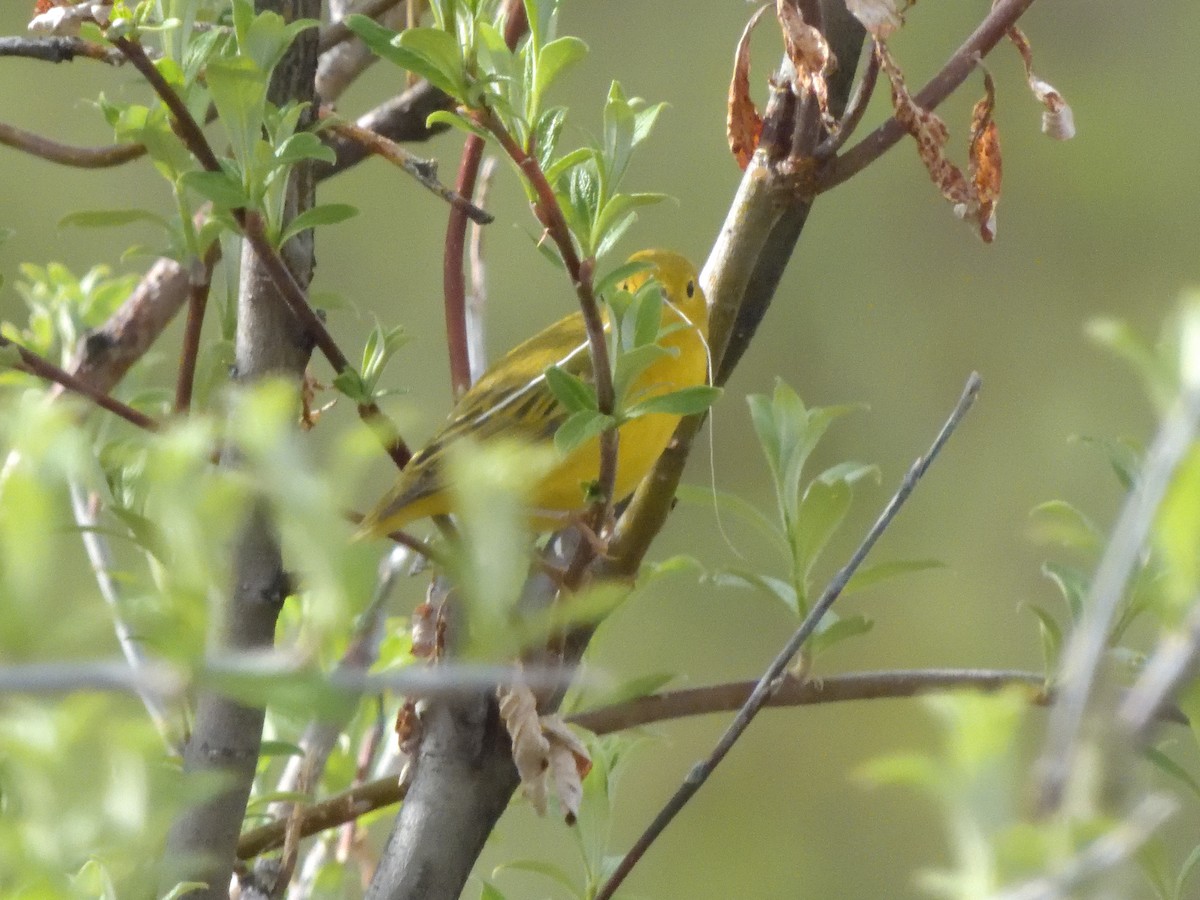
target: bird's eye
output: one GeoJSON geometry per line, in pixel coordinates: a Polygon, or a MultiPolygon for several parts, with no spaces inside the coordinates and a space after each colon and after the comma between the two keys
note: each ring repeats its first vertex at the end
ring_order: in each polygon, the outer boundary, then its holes
{"type": "Polygon", "coordinates": [[[694,281],[688,281],[686,288],[686,293],[688,298],[693,297],[695,289],[694,281]]]}

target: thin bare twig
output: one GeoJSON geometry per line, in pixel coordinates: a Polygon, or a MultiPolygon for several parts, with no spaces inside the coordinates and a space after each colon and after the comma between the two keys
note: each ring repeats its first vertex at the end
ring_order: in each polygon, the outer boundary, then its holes
{"type": "MultiPolygon", "coordinates": [[[[526,177],[536,196],[535,211],[548,236],[555,243],[576,291],[588,339],[598,411],[611,417],[615,404],[613,377],[599,304],[593,290],[594,259],[580,260],[564,216],[554,192],[536,158],[523,150],[491,111],[486,109],[476,113],[477,123],[490,132],[526,177]]],[[[597,484],[598,499],[593,505],[591,529],[599,534],[611,509],[618,453],[618,431],[609,427],[600,434],[600,463],[597,484]]],[[[568,570],[566,584],[575,585],[592,556],[591,543],[584,541],[568,570]]]]}
{"type": "Polygon", "coordinates": [[[0,143],[50,162],[77,168],[94,169],[119,166],[145,155],[146,149],[142,144],[134,143],[116,144],[98,147],[77,147],[60,143],[28,131],[0,122],[0,143]]]}
{"type": "MultiPolygon", "coordinates": [[[[487,369],[485,314],[487,302],[486,264],[483,251],[484,229],[477,223],[473,223],[469,230],[469,262],[471,287],[465,301],[468,357],[471,382],[477,381],[487,369]]],[[[498,165],[495,157],[486,157],[481,166],[474,200],[479,207],[486,208],[488,193],[498,165]]]]}
{"type": "Polygon", "coordinates": [[[1191,447],[1200,429],[1200,392],[1186,389],[1162,424],[1145,457],[1140,476],[1123,507],[1092,580],[1082,616],[1063,653],[1060,669],[1060,694],[1050,713],[1045,746],[1038,763],[1039,787],[1038,809],[1044,814],[1058,809],[1077,761],[1077,743],[1086,712],[1097,683],[1100,665],[1106,649],[1111,622],[1125,593],[1125,587],[1140,556],[1160,504],[1175,471],[1191,447]]]}
{"type": "Polygon", "coordinates": [[[1181,628],[1163,635],[1119,707],[1118,718],[1124,728],[1140,743],[1148,739],[1151,726],[1155,725],[1178,691],[1195,673],[1200,656],[1200,600],[1193,600],[1190,610],[1181,628]]]}
{"type": "MultiPolygon", "coordinates": [[[[94,502],[79,482],[72,481],[69,486],[73,514],[100,593],[110,610],[117,642],[130,669],[136,671],[145,667],[148,660],[141,643],[130,627],[122,612],[123,600],[113,574],[115,569],[111,549],[106,538],[99,531],[94,502]]],[[[157,730],[169,749],[176,754],[180,754],[179,731],[172,723],[174,716],[160,693],[139,685],[135,690],[157,730]]]]}
{"type": "Polygon", "coordinates": [[[88,399],[95,404],[144,430],[157,432],[161,427],[157,421],[102,391],[98,390],[89,383],[57,366],[35,353],[0,335],[0,348],[14,348],[21,360],[14,367],[20,370],[45,379],[88,399]]]}
{"type": "Polygon", "coordinates": [[[72,36],[58,36],[39,38],[28,38],[13,36],[0,37],[0,57],[16,57],[33,59],[54,63],[70,62],[79,57],[100,61],[112,66],[118,66],[124,63],[125,59],[119,52],[95,42],[72,36]]]}
{"type": "MultiPolygon", "coordinates": [[[[1025,671],[929,669],[854,673],[801,682],[795,679],[785,679],[778,691],[768,700],[768,707],[783,708],[866,700],[907,698],[918,695],[960,689],[995,691],[1015,684],[1029,688],[1031,702],[1045,703],[1042,675],[1025,671]]],[[[601,735],[674,719],[737,710],[754,691],[755,680],[717,684],[647,696],[569,716],[567,721],[601,735]]],[[[403,800],[405,787],[394,774],[340,793],[307,808],[301,834],[306,837],[403,800]]],[[[284,822],[274,822],[246,832],[239,841],[238,857],[245,860],[281,845],[285,830],[284,822]]]]}
{"type": "Polygon", "coordinates": [[[195,260],[189,275],[190,286],[187,316],[181,350],[181,355],[176,384],[175,409],[176,414],[185,414],[190,410],[197,362],[199,354],[202,327],[211,285],[213,270],[220,253],[219,242],[214,241],[204,260],[195,260]]]}
{"type": "MultiPolygon", "coordinates": [[[[458,400],[472,384],[467,323],[465,278],[464,272],[467,220],[464,210],[453,207],[447,220],[443,257],[443,293],[446,334],[453,397],[458,400]]],[[[456,191],[463,197],[473,197],[484,150],[484,139],[479,135],[469,134],[464,142],[456,182],[456,191]]],[[[528,26],[523,3],[518,0],[509,0],[505,7],[504,39],[509,48],[513,49],[528,26]]],[[[486,110],[483,116],[502,132],[504,127],[486,110]]],[[[519,153],[524,152],[509,138],[509,144],[519,153]]],[[[513,151],[507,147],[510,157],[513,151]]]]}
{"type": "Polygon", "coordinates": [[[772,662],[707,759],[693,768],[686,779],[625,856],[596,896],[596,900],[609,899],[649,848],[691,798],[704,784],[780,685],[780,680],[791,662],[836,600],[848,581],[894,518],[973,404],[982,382],[977,373],[972,373],[957,404],[925,455],[917,459],[906,474],[900,486],[848,562],[831,581],[797,630],[772,662]]]}
{"type": "Polygon", "coordinates": [[[494,221],[494,217],[473,203],[463,195],[438,181],[436,161],[424,159],[415,155],[395,142],[379,134],[351,123],[337,123],[329,126],[330,130],[349,139],[360,143],[372,153],[399,167],[429,191],[457,209],[473,222],[480,224],[489,224],[494,221]]]}
{"type": "Polygon", "coordinates": [[[872,45],[864,72],[848,102],[846,110],[841,118],[836,132],[826,137],[818,146],[814,154],[815,159],[823,161],[833,157],[845,144],[858,128],[869,104],[877,83],[880,66],[880,60],[872,45]]]}

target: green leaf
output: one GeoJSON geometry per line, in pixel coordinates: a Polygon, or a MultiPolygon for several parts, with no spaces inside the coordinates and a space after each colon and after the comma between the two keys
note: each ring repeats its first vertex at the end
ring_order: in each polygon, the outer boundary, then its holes
{"type": "Polygon", "coordinates": [[[598,436],[606,429],[614,425],[615,421],[612,417],[593,410],[582,410],[571,415],[556,431],[554,439],[555,446],[560,455],[566,456],[579,447],[598,436]]]}
{"type": "Polygon", "coordinates": [[[532,859],[518,859],[502,863],[494,868],[492,872],[492,878],[496,878],[505,873],[511,871],[527,872],[543,876],[563,887],[574,896],[579,897],[583,895],[571,877],[561,868],[551,863],[532,859]]]}
{"type": "Polygon", "coordinates": [[[506,900],[504,893],[487,881],[483,879],[481,889],[480,900],[506,900]]]}
{"type": "Polygon", "coordinates": [[[792,585],[776,577],[741,569],[729,569],[714,573],[709,579],[713,583],[720,586],[752,587],[759,590],[767,595],[780,601],[794,614],[799,615],[801,610],[798,597],[792,585]]]}
{"type": "Polygon", "coordinates": [[[1176,396],[1178,381],[1175,370],[1175,361],[1155,353],[1127,323],[1111,318],[1097,318],[1087,323],[1087,333],[1090,338],[1126,362],[1142,380],[1147,393],[1160,411],[1167,411],[1176,396]]]}
{"type": "MultiPolygon", "coordinates": [[[[616,357],[614,368],[614,388],[619,404],[638,403],[638,396],[629,396],[630,388],[637,379],[650,365],[667,356],[677,354],[679,350],[665,348],[657,344],[649,344],[619,353],[616,357]]],[[[610,340],[610,351],[616,351],[610,340]]],[[[637,393],[643,394],[645,389],[637,393]]]]}
{"type": "Polygon", "coordinates": [[[222,123],[228,132],[235,156],[244,172],[251,170],[255,156],[255,146],[261,138],[267,95],[268,75],[258,68],[252,60],[244,57],[211,60],[206,68],[206,78],[209,91],[222,123]]]}
{"type": "Polygon", "coordinates": [[[1037,505],[1030,514],[1034,539],[1042,543],[1053,543],[1076,549],[1088,551],[1096,550],[1100,547],[1102,539],[1098,530],[1088,517],[1071,504],[1061,500],[1053,500],[1037,505]]]}
{"type": "Polygon", "coordinates": [[[275,149],[275,165],[293,165],[306,160],[314,160],[329,163],[335,162],[336,156],[332,148],[322,142],[319,136],[311,132],[303,131],[291,135],[275,149]]]}
{"type": "Polygon", "coordinates": [[[872,620],[860,614],[843,617],[837,617],[828,612],[822,619],[822,624],[809,640],[808,649],[814,658],[827,651],[836,645],[850,638],[866,634],[872,630],[874,624],[872,620]]]}
{"type": "Polygon", "coordinates": [[[681,484],[676,488],[676,497],[682,502],[699,505],[715,506],[721,514],[728,512],[754,527],[776,547],[783,556],[790,557],[790,545],[774,523],[755,506],[736,494],[704,486],[681,484]]]}
{"type": "Polygon", "coordinates": [[[604,111],[604,140],[603,145],[606,168],[608,175],[608,190],[614,194],[627,167],[632,152],[635,121],[635,115],[618,82],[614,81],[611,85],[604,111]]]}
{"type": "Polygon", "coordinates": [[[537,56],[535,81],[533,86],[534,110],[540,109],[542,97],[554,82],[568,69],[579,62],[587,55],[588,47],[583,41],[575,37],[565,36],[549,42],[543,46],[537,56]]]}
{"type": "Polygon", "coordinates": [[[263,740],[260,746],[260,756],[293,756],[302,757],[305,753],[304,749],[295,743],[285,741],[273,740],[263,740]]]}
{"type": "Polygon", "coordinates": [[[182,185],[214,203],[214,205],[222,209],[237,209],[249,206],[250,200],[239,181],[225,172],[192,171],[184,174],[180,180],[182,185]]]}
{"type": "Polygon", "coordinates": [[[849,580],[842,592],[843,596],[866,589],[880,583],[903,575],[936,569],[946,568],[941,560],[931,559],[917,559],[915,560],[895,560],[860,567],[849,580]]]}
{"type": "Polygon", "coordinates": [[[813,566],[835,531],[844,519],[852,499],[852,492],[848,483],[840,481],[831,483],[815,480],[809,484],[798,507],[792,538],[794,561],[794,578],[801,591],[801,609],[807,609],[809,588],[808,581],[813,566]]]}
{"type": "Polygon", "coordinates": [[[561,177],[573,168],[586,162],[594,160],[595,152],[592,148],[584,147],[572,151],[554,161],[544,169],[544,174],[548,182],[556,186],[561,177]]]}
{"type": "Polygon", "coordinates": [[[648,137],[658,117],[668,104],[661,102],[636,111],[632,145],[636,147],[648,137]]]}
{"type": "Polygon", "coordinates": [[[303,212],[289,222],[280,237],[279,243],[280,247],[290,238],[308,229],[323,225],[337,224],[358,214],[358,209],[352,205],[334,203],[317,205],[303,212]]]}
{"type": "Polygon", "coordinates": [[[613,269],[595,282],[594,292],[597,296],[605,297],[621,283],[633,275],[653,268],[652,264],[643,259],[623,264],[613,269]]]}
{"type": "Polygon", "coordinates": [[[557,366],[550,366],[545,373],[547,384],[560,403],[571,413],[587,411],[597,412],[597,402],[594,388],[578,377],[557,366]]]}
{"type": "Polygon", "coordinates": [[[424,28],[407,30],[401,36],[360,14],[352,14],[343,21],[378,56],[427,80],[434,86],[458,100],[464,99],[465,83],[462,78],[462,63],[460,51],[454,38],[442,30],[424,28]],[[452,55],[456,62],[449,73],[443,69],[444,58],[452,55]],[[416,32],[441,35],[441,38],[411,37],[416,32]],[[451,55],[445,45],[448,40],[454,47],[451,55]],[[405,36],[410,36],[403,46],[397,43],[405,36]],[[427,55],[432,50],[434,57],[427,55]]]}
{"type": "Polygon", "coordinates": [[[705,385],[697,385],[659,395],[634,404],[626,413],[627,419],[656,413],[683,416],[695,415],[706,411],[723,393],[721,388],[705,385]]]}
{"type": "MultiPolygon", "coordinates": [[[[398,49],[406,50],[425,61],[433,74],[447,86],[442,89],[453,97],[465,99],[466,87],[462,50],[458,41],[452,34],[438,29],[424,28],[411,28],[402,32],[398,39],[398,49]]],[[[436,85],[442,87],[430,74],[425,74],[426,78],[436,85]]]]}
{"type": "Polygon", "coordinates": [[[544,171],[550,162],[558,142],[565,119],[567,111],[566,107],[553,107],[544,111],[539,115],[532,132],[535,154],[539,164],[544,171]]]}
{"type": "Polygon", "coordinates": [[[1180,870],[1175,881],[1175,898],[1184,898],[1183,890],[1187,882],[1200,860],[1200,844],[1192,849],[1180,870]]]}
{"type": "Polygon", "coordinates": [[[490,133],[472,120],[467,119],[457,113],[447,110],[437,110],[429,115],[426,120],[426,127],[431,128],[436,125],[446,125],[488,140],[491,136],[490,133]]]}
{"type": "Polygon", "coordinates": [[[1146,747],[1143,752],[1147,759],[1161,771],[1175,779],[1189,790],[1195,799],[1200,800],[1200,783],[1179,764],[1166,755],[1162,750],[1156,747],[1146,747]]]}
{"type": "Polygon", "coordinates": [[[1112,469],[1123,489],[1127,491],[1131,490],[1137,481],[1141,463],[1141,449],[1132,442],[1127,440],[1100,438],[1085,436],[1077,436],[1073,439],[1102,453],[1112,469]]]}
{"type": "Polygon", "coordinates": [[[1071,622],[1076,623],[1080,619],[1089,583],[1088,576],[1077,568],[1053,562],[1045,562],[1042,567],[1042,574],[1055,583],[1067,604],[1071,622]]]}
{"type": "Polygon", "coordinates": [[[163,217],[149,211],[137,209],[116,209],[112,210],[87,210],[70,213],[59,220],[58,228],[76,227],[89,228],[121,226],[137,222],[148,222],[156,225],[169,232],[171,227],[163,217]]]}
{"type": "Polygon", "coordinates": [[[607,236],[610,231],[614,230],[619,221],[627,219],[630,212],[639,208],[656,204],[666,199],[668,195],[661,193],[654,193],[644,192],[629,194],[619,193],[611,197],[597,216],[594,228],[594,240],[598,241],[607,236]]]}
{"type": "Polygon", "coordinates": [[[186,881],[175,884],[167,893],[163,895],[162,900],[178,900],[200,890],[207,890],[208,886],[207,882],[186,881]]]}
{"type": "Polygon", "coordinates": [[[1062,631],[1055,617],[1042,607],[1032,604],[1025,605],[1038,619],[1045,673],[1049,675],[1057,670],[1062,646],[1062,631]]]}
{"type": "Polygon", "coordinates": [[[931,792],[936,796],[944,779],[941,767],[928,757],[916,754],[897,754],[871,760],[857,769],[856,775],[869,783],[876,785],[900,785],[917,787],[931,792]]]}
{"type": "Polygon", "coordinates": [[[369,388],[358,372],[353,369],[348,368],[335,376],[332,382],[333,387],[345,395],[356,404],[361,405],[369,403],[373,399],[369,388]]]}

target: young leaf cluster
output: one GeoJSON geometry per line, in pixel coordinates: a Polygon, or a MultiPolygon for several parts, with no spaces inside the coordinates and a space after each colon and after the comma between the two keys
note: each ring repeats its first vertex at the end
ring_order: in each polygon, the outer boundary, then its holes
{"type": "MultiPolygon", "coordinates": [[[[561,154],[557,151],[567,114],[566,108],[547,104],[551,89],[586,56],[587,46],[575,36],[555,36],[560,0],[526,0],[525,8],[529,23],[528,35],[511,51],[495,21],[499,5],[495,2],[432,2],[433,24],[396,33],[362,16],[350,16],[346,23],[382,58],[424,78],[457,101],[458,110],[431,114],[429,121],[449,124],[494,142],[498,130],[510,137],[522,155],[518,160],[508,151],[532,203],[540,200],[527,168],[529,161],[539,167],[553,191],[581,258],[598,258],[606,254],[636,219],[636,210],[664,199],[662,194],[621,192],[619,188],[634,149],[647,137],[663,106],[627,98],[618,83],[612,83],[604,108],[602,138],[561,154]]],[[[551,246],[539,241],[539,247],[553,258],[551,246]]]]}

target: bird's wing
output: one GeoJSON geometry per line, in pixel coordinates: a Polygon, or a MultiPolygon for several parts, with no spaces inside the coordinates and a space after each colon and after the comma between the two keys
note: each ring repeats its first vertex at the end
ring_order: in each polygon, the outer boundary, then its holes
{"type": "Polygon", "coordinates": [[[592,381],[592,368],[585,326],[581,314],[576,313],[555,323],[513,349],[496,363],[460,400],[446,423],[406,466],[398,483],[381,504],[373,519],[384,522],[404,508],[445,489],[443,464],[445,449],[463,436],[482,442],[501,436],[537,443],[549,441],[568,416],[568,411],[560,404],[547,383],[544,370],[555,365],[586,381],[592,381]]]}

